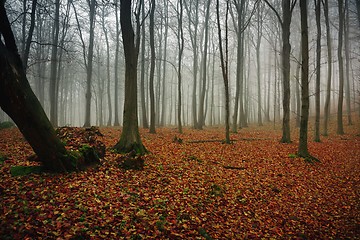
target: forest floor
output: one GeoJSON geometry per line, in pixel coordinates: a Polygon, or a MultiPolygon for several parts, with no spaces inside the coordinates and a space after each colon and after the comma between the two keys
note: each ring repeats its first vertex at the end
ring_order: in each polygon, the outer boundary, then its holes
{"type": "Polygon", "coordinates": [[[149,134],[147,130],[141,129],[143,143],[151,153],[144,157],[145,165],[143,170],[124,170],[119,167],[119,155],[109,150],[119,139],[121,128],[100,128],[107,151],[99,167],[76,173],[56,175],[46,173],[17,177],[10,176],[11,165],[33,165],[26,158],[33,153],[30,147],[16,128],[0,130],[0,152],[7,158],[0,166],[0,239],[188,239],[360,239],[360,130],[358,125],[345,126],[346,135],[338,136],[333,129],[328,137],[321,137],[322,143],[312,142],[312,134],[309,134],[309,152],[319,159],[320,163],[311,164],[296,156],[298,130],[294,129],[291,144],[280,144],[281,131],[279,125],[275,131],[271,124],[260,127],[252,126],[230,135],[233,143],[228,145],[221,142],[224,137],[224,128],[207,128],[201,131],[186,128],[183,134],[178,134],[175,128],[157,128],[157,134],[149,134]],[[183,139],[182,143],[173,141],[175,137],[183,139]]]}

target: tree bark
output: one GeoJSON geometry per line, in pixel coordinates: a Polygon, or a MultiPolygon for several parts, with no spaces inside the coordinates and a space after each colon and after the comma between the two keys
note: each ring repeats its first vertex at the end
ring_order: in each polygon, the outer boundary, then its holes
{"type": "Polygon", "coordinates": [[[85,100],[86,98],[85,111],[85,120],[84,127],[90,127],[91,123],[91,103],[92,93],[91,89],[92,85],[93,61],[94,38],[95,18],[95,0],[90,0],[89,3],[90,10],[89,15],[90,26],[89,37],[88,55],[87,58],[87,68],[86,93],[85,100]]]}
{"type": "Polygon", "coordinates": [[[208,48],[208,41],[209,29],[208,25],[210,12],[210,8],[211,0],[207,0],[206,7],[205,24],[204,26],[205,30],[204,35],[205,35],[203,51],[203,61],[202,59],[203,64],[202,71],[203,69],[202,78],[202,85],[200,93],[199,110],[198,129],[202,129],[205,124],[205,109],[204,111],[205,103],[206,88],[207,82],[207,73],[208,67],[207,69],[208,60],[207,62],[208,48]]]}
{"type": "Polygon", "coordinates": [[[46,115],[40,103],[33,92],[26,77],[24,69],[22,64],[11,28],[6,13],[3,0],[0,4],[0,32],[3,37],[5,44],[0,40],[0,64],[1,68],[0,75],[0,106],[12,119],[16,124],[37,155],[47,171],[58,172],[65,172],[77,170],[77,161],[65,148],[63,144],[57,136],[54,129],[46,115]]]}
{"type": "Polygon", "coordinates": [[[131,0],[120,0],[120,20],[122,35],[125,59],[125,95],[124,108],[123,127],[120,139],[114,148],[117,152],[125,153],[134,151],[139,154],[145,154],[147,151],[141,140],[138,127],[137,102],[137,65],[140,40],[139,32],[140,34],[139,10],[144,6],[138,7],[138,11],[136,13],[136,40],[132,25],[131,18],[131,0]]]}
{"type": "Polygon", "coordinates": [[[302,54],[301,77],[301,105],[302,103],[301,111],[300,130],[298,152],[298,156],[307,158],[309,155],[307,141],[308,126],[309,106],[309,59],[308,36],[307,11],[307,1],[300,1],[301,27],[301,44],[302,54]]]}
{"type": "Polygon", "coordinates": [[[342,54],[343,48],[343,35],[344,19],[343,0],[338,0],[339,25],[338,36],[338,47],[337,52],[338,56],[339,72],[339,96],[338,103],[337,124],[337,134],[341,135],[344,134],[343,123],[343,106],[344,84],[344,79],[343,58],[342,54]]]}
{"type": "Polygon", "coordinates": [[[119,116],[119,62],[118,64],[119,60],[120,30],[118,7],[118,2],[116,2],[115,5],[116,25],[116,36],[115,57],[114,80],[115,84],[114,85],[114,126],[118,126],[120,125],[119,116]]]}
{"type": "Polygon", "coordinates": [[[57,78],[57,73],[58,69],[57,68],[58,50],[59,28],[59,18],[60,4],[60,0],[56,0],[55,3],[55,13],[53,26],[52,33],[52,41],[51,60],[50,81],[49,93],[50,105],[50,120],[53,126],[57,128],[58,122],[58,118],[57,111],[58,99],[55,97],[59,94],[56,93],[56,87],[58,79],[57,78]]]}
{"type": "Polygon", "coordinates": [[[332,68],[332,45],[330,27],[328,8],[328,0],[324,0],[323,2],[324,10],[324,14],[326,27],[327,55],[327,64],[328,68],[327,75],[327,82],[326,97],[324,109],[324,130],[323,135],[326,136],[328,135],[328,124],[330,116],[330,106],[331,88],[332,68]]]}
{"type": "Polygon", "coordinates": [[[183,4],[182,0],[179,0],[178,3],[179,7],[178,16],[178,30],[177,34],[179,51],[178,56],[178,73],[177,71],[178,79],[178,106],[177,113],[178,125],[178,129],[179,133],[183,133],[182,126],[181,116],[182,100],[182,90],[181,92],[182,84],[182,58],[184,47],[184,40],[182,24],[183,24],[183,4]]]}
{"type": "MultiPolygon", "coordinates": [[[[140,87],[141,100],[142,120],[142,124],[143,128],[149,128],[149,125],[147,117],[147,113],[145,97],[145,70],[146,72],[145,63],[145,24],[143,24],[141,28],[142,33],[141,48],[141,63],[140,87]]],[[[145,10],[146,9],[142,8],[142,17],[144,20],[145,16],[145,10]]],[[[144,4],[144,0],[142,0],[142,4],[144,4]]]]}
{"type": "Polygon", "coordinates": [[[155,0],[151,0],[150,13],[149,18],[150,16],[149,34],[150,32],[150,48],[151,52],[150,71],[149,83],[150,103],[150,127],[149,132],[152,133],[156,133],[155,124],[155,103],[154,88],[154,84],[155,64],[155,57],[156,59],[155,52],[155,45],[154,40],[155,42],[154,33],[154,22],[155,4],[155,0]]]}
{"type": "Polygon", "coordinates": [[[315,120],[315,132],[314,141],[316,142],[320,142],[320,86],[321,54],[321,24],[320,20],[321,14],[321,4],[320,0],[314,0],[315,5],[316,23],[317,29],[316,50],[316,79],[315,100],[315,109],[316,113],[315,120]]]}
{"type": "Polygon", "coordinates": [[[224,84],[225,90],[225,143],[230,144],[230,125],[229,121],[230,115],[230,104],[229,89],[228,68],[228,17],[229,3],[230,2],[226,1],[227,6],[226,7],[225,28],[225,53],[224,55],[223,47],[221,30],[220,19],[219,0],[217,0],[216,3],[217,22],[219,41],[220,58],[221,62],[221,66],[224,84]]]}

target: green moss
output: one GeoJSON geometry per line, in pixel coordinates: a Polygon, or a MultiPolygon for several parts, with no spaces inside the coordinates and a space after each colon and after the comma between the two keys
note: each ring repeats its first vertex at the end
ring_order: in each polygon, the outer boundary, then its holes
{"type": "Polygon", "coordinates": [[[12,176],[23,176],[28,175],[34,173],[34,174],[38,174],[44,171],[44,168],[41,166],[13,166],[12,168],[11,166],[10,172],[12,176]]]}
{"type": "Polygon", "coordinates": [[[7,121],[3,122],[1,122],[0,125],[0,129],[4,129],[14,127],[15,126],[14,123],[7,121]]]}
{"type": "Polygon", "coordinates": [[[7,158],[0,153],[0,164],[3,164],[6,159],[7,158]]]}

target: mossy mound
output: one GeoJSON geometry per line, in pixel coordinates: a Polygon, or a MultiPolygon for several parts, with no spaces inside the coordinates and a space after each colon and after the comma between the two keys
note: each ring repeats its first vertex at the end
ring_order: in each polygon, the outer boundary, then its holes
{"type": "Polygon", "coordinates": [[[15,126],[15,124],[14,123],[9,121],[4,121],[6,122],[1,122],[0,125],[0,130],[3,129],[5,129],[10,128],[15,126]]]}

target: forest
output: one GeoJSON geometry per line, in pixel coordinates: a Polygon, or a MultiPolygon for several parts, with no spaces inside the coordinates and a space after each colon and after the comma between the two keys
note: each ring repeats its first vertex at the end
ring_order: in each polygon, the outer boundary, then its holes
{"type": "Polygon", "coordinates": [[[360,13],[360,0],[146,0],[0,0],[0,239],[307,239],[357,239],[360,234],[360,13]]]}

